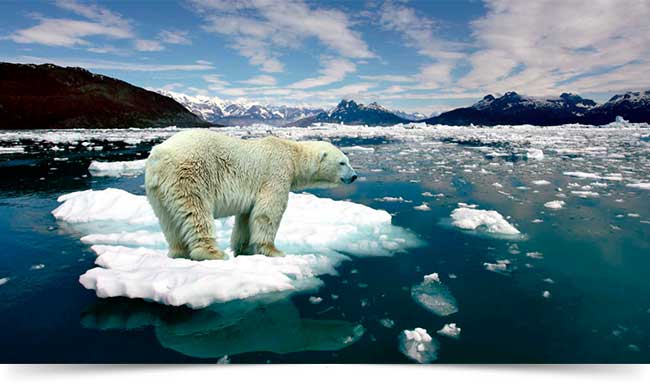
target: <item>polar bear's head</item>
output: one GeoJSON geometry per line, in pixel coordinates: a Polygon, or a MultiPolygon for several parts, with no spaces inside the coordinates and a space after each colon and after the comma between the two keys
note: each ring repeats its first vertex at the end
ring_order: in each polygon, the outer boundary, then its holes
{"type": "Polygon", "coordinates": [[[330,187],[342,184],[349,184],[353,182],[357,179],[357,174],[351,166],[347,156],[333,145],[327,142],[322,142],[312,141],[310,142],[303,142],[313,159],[311,163],[313,168],[310,177],[309,184],[320,187],[330,187]]]}

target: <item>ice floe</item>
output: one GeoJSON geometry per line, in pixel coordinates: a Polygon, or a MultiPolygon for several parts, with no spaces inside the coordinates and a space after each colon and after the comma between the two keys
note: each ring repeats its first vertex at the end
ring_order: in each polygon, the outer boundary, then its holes
{"type": "Polygon", "coordinates": [[[473,208],[466,206],[462,206],[453,210],[451,214],[452,224],[457,227],[463,229],[499,235],[519,235],[520,231],[511,224],[499,213],[493,210],[485,210],[473,208]]]}
{"type": "Polygon", "coordinates": [[[399,350],[405,355],[411,359],[419,363],[429,363],[436,360],[439,347],[438,342],[429,335],[426,329],[418,327],[412,330],[404,330],[400,333],[399,340],[399,350]]]}
{"type": "Polygon", "coordinates": [[[544,207],[551,209],[557,210],[561,209],[565,206],[565,202],[560,200],[555,200],[547,202],[544,205],[544,207]]]}
{"type": "Polygon", "coordinates": [[[7,283],[10,279],[9,277],[3,277],[5,278],[0,278],[0,286],[1,286],[7,283]]]}
{"type": "Polygon", "coordinates": [[[435,332],[440,335],[445,336],[452,338],[460,338],[461,328],[457,327],[456,323],[448,323],[450,324],[445,324],[442,329],[441,329],[435,332]]]}
{"type": "MultiPolygon", "coordinates": [[[[420,245],[418,238],[404,229],[392,225],[390,213],[350,202],[321,198],[308,194],[290,194],[289,203],[278,232],[276,245],[287,253],[287,257],[271,258],[259,255],[201,262],[184,259],[171,259],[166,256],[166,246],[158,222],[145,197],[134,195],[122,190],[109,188],[101,191],[88,190],[64,195],[57,200],[62,204],[52,212],[57,219],[72,227],[73,232],[85,234],[82,238],[98,256],[96,263],[98,267],[88,271],[80,277],[81,285],[94,290],[99,297],[121,296],[144,299],[175,306],[184,305],[194,308],[201,308],[215,302],[223,302],[274,293],[289,293],[300,290],[312,290],[323,284],[318,275],[335,275],[337,265],[351,256],[388,256],[420,245]]],[[[214,221],[220,247],[227,249],[234,219],[228,218],[214,221]]]]}
{"type": "Polygon", "coordinates": [[[484,266],[486,270],[502,274],[507,275],[510,273],[510,267],[511,261],[506,259],[502,260],[498,260],[494,263],[486,263],[488,262],[483,263],[484,266]]]}
{"type": "Polygon", "coordinates": [[[627,187],[641,189],[646,190],[650,190],[650,182],[645,182],[641,183],[634,183],[626,184],[627,187]]]}
{"type": "Polygon", "coordinates": [[[412,298],[420,305],[426,309],[439,316],[447,316],[452,314],[458,312],[458,307],[456,299],[446,285],[441,282],[438,273],[434,273],[424,276],[422,283],[412,286],[411,291],[412,298]]]}
{"type": "Polygon", "coordinates": [[[91,175],[99,177],[110,177],[133,176],[137,176],[144,173],[146,159],[142,160],[111,162],[92,161],[88,169],[91,175]]]}

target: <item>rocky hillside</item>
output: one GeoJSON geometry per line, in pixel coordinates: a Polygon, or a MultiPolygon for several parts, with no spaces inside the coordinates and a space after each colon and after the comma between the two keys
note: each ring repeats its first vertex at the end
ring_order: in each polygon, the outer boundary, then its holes
{"type": "Polygon", "coordinates": [[[193,114],[180,104],[172,99],[113,78],[92,73],[82,68],[62,67],[50,64],[36,65],[24,64],[0,63],[0,129],[45,129],[68,128],[111,128],[176,126],[181,127],[196,127],[212,125],[193,114]]]}

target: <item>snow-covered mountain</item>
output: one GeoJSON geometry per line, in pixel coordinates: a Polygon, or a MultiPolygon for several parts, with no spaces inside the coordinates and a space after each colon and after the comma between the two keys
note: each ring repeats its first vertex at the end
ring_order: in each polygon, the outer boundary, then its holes
{"type": "Polygon", "coordinates": [[[568,93],[564,93],[555,98],[540,98],[521,95],[515,92],[508,92],[499,98],[487,94],[483,99],[469,107],[455,109],[425,120],[425,122],[433,124],[466,125],[473,124],[488,125],[509,124],[507,125],[529,124],[546,126],[580,122],[588,112],[598,105],[592,100],[583,98],[578,95],[568,93]]]}
{"type": "Polygon", "coordinates": [[[374,102],[367,105],[359,104],[352,100],[346,100],[344,99],[335,107],[328,111],[322,112],[316,115],[299,120],[289,124],[295,126],[308,126],[317,123],[337,123],[361,125],[392,125],[411,121],[398,116],[394,113],[374,102]]]}
{"type": "Polygon", "coordinates": [[[583,98],[576,94],[564,93],[556,98],[540,98],[520,95],[515,92],[508,92],[500,97],[488,95],[478,102],[469,107],[455,109],[423,121],[432,124],[465,125],[473,124],[482,125],[513,125],[528,124],[545,126],[578,123],[594,125],[599,125],[611,123],[619,116],[631,122],[650,122],[650,90],[638,92],[629,92],[614,96],[606,103],[599,105],[592,100],[583,98]]]}
{"type": "Polygon", "coordinates": [[[586,123],[598,125],[605,124],[613,121],[617,116],[621,116],[626,120],[632,122],[650,122],[650,90],[638,92],[630,92],[615,95],[605,103],[591,110],[586,116],[586,123]]]}
{"type": "Polygon", "coordinates": [[[399,110],[391,110],[392,113],[404,119],[409,120],[416,121],[425,119],[431,116],[432,115],[426,115],[419,112],[407,112],[399,110]]]}
{"type": "Polygon", "coordinates": [[[226,125],[248,125],[258,123],[262,123],[279,126],[315,115],[325,110],[319,108],[286,106],[264,105],[239,101],[229,101],[216,97],[211,97],[199,95],[192,96],[176,92],[162,90],[158,90],[159,93],[172,98],[200,117],[209,122],[226,125]]]}

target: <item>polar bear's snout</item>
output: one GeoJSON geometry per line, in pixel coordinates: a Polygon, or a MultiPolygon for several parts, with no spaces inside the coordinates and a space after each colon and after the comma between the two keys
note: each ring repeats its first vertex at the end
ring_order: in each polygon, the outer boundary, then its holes
{"type": "Polygon", "coordinates": [[[346,184],[349,184],[355,181],[358,177],[356,173],[352,167],[350,165],[346,164],[343,174],[341,178],[341,181],[346,184]]]}

